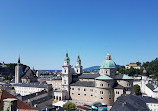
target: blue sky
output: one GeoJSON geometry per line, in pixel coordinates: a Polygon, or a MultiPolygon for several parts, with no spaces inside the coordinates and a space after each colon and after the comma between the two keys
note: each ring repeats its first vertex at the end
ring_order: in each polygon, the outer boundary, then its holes
{"type": "Polygon", "coordinates": [[[0,0],[0,62],[13,63],[17,62],[18,57],[20,53],[22,63],[30,66],[31,67],[35,66],[35,69],[61,69],[66,52],[68,52],[71,60],[71,63],[74,67],[77,57],[77,55],[80,54],[82,60],[82,64],[84,68],[96,65],[100,65],[105,58],[107,52],[109,51],[112,56],[112,58],[117,64],[124,65],[128,64],[129,62],[146,61],[150,61],[158,57],[158,1],[154,0],[148,1],[150,0],[9,0],[0,0]]]}

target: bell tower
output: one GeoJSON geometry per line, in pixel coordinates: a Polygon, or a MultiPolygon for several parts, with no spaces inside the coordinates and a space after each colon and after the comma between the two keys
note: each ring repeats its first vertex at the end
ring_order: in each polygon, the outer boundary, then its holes
{"type": "Polygon", "coordinates": [[[70,84],[72,81],[71,67],[70,62],[70,58],[68,57],[68,53],[66,53],[66,56],[64,60],[64,65],[62,67],[62,90],[66,90],[67,91],[67,95],[69,95],[62,99],[69,99],[70,97],[70,84]]]}
{"type": "Polygon", "coordinates": [[[15,83],[20,83],[21,82],[20,77],[22,76],[23,68],[20,62],[20,56],[18,59],[18,62],[16,66],[15,67],[15,83]]]}
{"type": "Polygon", "coordinates": [[[76,63],[75,69],[75,73],[80,74],[82,74],[82,69],[80,56],[78,54],[78,57],[76,63]]]}

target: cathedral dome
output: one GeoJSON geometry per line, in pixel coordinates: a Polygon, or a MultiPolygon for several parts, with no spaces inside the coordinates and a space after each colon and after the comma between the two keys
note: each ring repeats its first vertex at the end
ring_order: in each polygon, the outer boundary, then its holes
{"type": "Polygon", "coordinates": [[[116,68],[116,65],[114,61],[112,60],[104,60],[100,67],[101,68],[116,68]]]}
{"type": "Polygon", "coordinates": [[[111,55],[108,53],[106,57],[106,60],[103,61],[100,67],[101,68],[116,68],[116,66],[115,62],[111,59],[111,55]]]}

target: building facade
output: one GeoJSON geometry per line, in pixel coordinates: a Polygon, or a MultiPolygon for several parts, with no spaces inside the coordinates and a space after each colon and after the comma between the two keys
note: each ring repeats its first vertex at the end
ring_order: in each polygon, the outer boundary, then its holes
{"type": "Polygon", "coordinates": [[[130,69],[132,67],[135,69],[140,69],[141,67],[135,63],[129,63],[131,64],[127,64],[125,67],[126,69],[130,69]]]}
{"type": "Polygon", "coordinates": [[[116,72],[116,65],[114,61],[112,59],[110,54],[108,53],[105,60],[103,62],[100,67],[100,69],[99,73],[93,74],[84,74],[82,73],[82,69],[81,60],[79,56],[78,57],[76,62],[76,66],[73,68],[70,64],[70,59],[67,52],[65,59],[64,60],[64,64],[62,67],[62,74],[61,79],[55,80],[49,80],[45,82],[50,83],[52,83],[52,85],[54,89],[54,99],[63,100],[72,100],[78,102],[78,101],[82,103],[89,103],[89,104],[93,103],[97,101],[112,107],[113,103],[117,100],[117,98],[123,94],[129,94],[133,93],[133,78],[128,76],[129,75],[121,75],[123,74],[117,75],[116,72]],[[58,85],[62,84],[61,85],[61,86],[58,85]]]}

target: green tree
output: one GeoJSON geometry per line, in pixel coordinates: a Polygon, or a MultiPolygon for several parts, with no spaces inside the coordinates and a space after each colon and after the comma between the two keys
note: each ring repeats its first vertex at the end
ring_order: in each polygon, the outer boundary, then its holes
{"type": "Polygon", "coordinates": [[[135,63],[139,66],[141,66],[141,62],[137,62],[135,63]]]}
{"type": "Polygon", "coordinates": [[[133,86],[134,91],[135,95],[141,95],[140,86],[137,84],[133,86]]]}
{"type": "Polygon", "coordinates": [[[64,104],[63,107],[64,108],[68,109],[68,111],[71,111],[76,109],[76,105],[75,104],[71,102],[68,102],[64,104]]]}
{"type": "Polygon", "coordinates": [[[120,72],[118,73],[125,74],[125,69],[126,71],[125,66],[120,66],[118,70],[120,72]]]}

